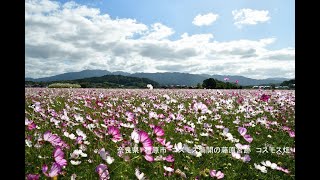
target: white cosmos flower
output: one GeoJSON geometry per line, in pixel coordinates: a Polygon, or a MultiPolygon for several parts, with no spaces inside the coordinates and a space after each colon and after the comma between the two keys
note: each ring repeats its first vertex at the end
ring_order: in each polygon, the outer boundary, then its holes
{"type": "Polygon", "coordinates": [[[85,156],[87,155],[83,153],[82,150],[79,150],[77,149],[72,152],[74,153],[70,153],[71,158],[74,159],[78,159],[81,154],[82,157],[85,156]]]}
{"type": "Polygon", "coordinates": [[[80,155],[83,157],[87,157],[87,154],[82,152],[80,155]]]}
{"type": "Polygon", "coordinates": [[[229,129],[228,128],[224,128],[223,130],[223,134],[226,135],[229,131],[229,129]]]}
{"type": "Polygon", "coordinates": [[[236,152],[232,152],[232,157],[234,157],[236,159],[240,159],[241,157],[241,155],[240,154],[236,152]]]}
{"type": "Polygon", "coordinates": [[[72,174],[71,179],[72,180],[76,180],[77,175],[76,174],[72,174]]]}
{"type": "Polygon", "coordinates": [[[169,172],[173,172],[175,170],[173,168],[165,166],[163,166],[165,170],[169,172]]]}
{"type": "Polygon", "coordinates": [[[104,150],[106,149],[102,148],[99,153],[100,157],[109,164],[112,164],[114,162],[114,158],[108,155],[110,154],[104,150]]]}
{"type": "Polygon", "coordinates": [[[109,128],[105,125],[103,124],[102,124],[100,124],[101,126],[107,129],[109,128]]]}
{"type": "Polygon", "coordinates": [[[275,169],[279,166],[276,165],[278,164],[272,163],[270,167],[272,168],[270,169],[275,169]]]}
{"type": "Polygon", "coordinates": [[[77,165],[81,164],[81,161],[76,161],[72,160],[69,162],[73,165],[77,165]]]}
{"type": "Polygon", "coordinates": [[[238,148],[237,149],[241,150],[245,150],[250,149],[250,145],[243,145],[239,143],[237,143],[234,145],[238,148]]]}
{"type": "Polygon", "coordinates": [[[85,122],[83,120],[83,116],[82,118],[79,114],[75,114],[77,115],[74,115],[75,120],[82,123],[85,122]]]}
{"type": "Polygon", "coordinates": [[[141,174],[139,168],[136,168],[135,170],[135,174],[138,180],[144,180],[145,179],[144,174],[142,171],[141,174]]]}
{"type": "Polygon", "coordinates": [[[64,134],[64,136],[69,137],[69,133],[65,131],[64,134]]]}
{"type": "Polygon", "coordinates": [[[173,152],[182,152],[183,150],[183,145],[180,141],[179,143],[174,145],[174,149],[175,151],[173,152]]]}
{"type": "Polygon", "coordinates": [[[82,143],[79,147],[80,150],[85,151],[86,151],[87,147],[83,144],[82,143]]]}
{"type": "Polygon", "coordinates": [[[85,140],[87,136],[84,134],[84,132],[79,129],[77,129],[76,132],[78,136],[82,136],[83,140],[85,140]]]}
{"type": "Polygon", "coordinates": [[[132,138],[137,145],[139,142],[139,135],[137,131],[135,129],[131,134],[131,140],[132,138]]]}
{"type": "Polygon", "coordinates": [[[206,133],[200,133],[200,136],[208,136],[210,134],[206,133]]]}
{"type": "Polygon", "coordinates": [[[84,141],[85,146],[86,145],[89,145],[91,143],[88,141],[84,141]]]}
{"type": "Polygon", "coordinates": [[[272,169],[276,169],[278,167],[276,163],[272,163],[269,161],[264,161],[266,162],[261,162],[261,164],[267,167],[270,167],[272,169]]]}
{"type": "Polygon", "coordinates": [[[32,142],[30,140],[26,139],[25,142],[28,147],[32,147],[32,142]]]}
{"type": "Polygon", "coordinates": [[[90,130],[93,130],[95,128],[95,124],[88,124],[87,128],[90,130]]]}
{"type": "Polygon", "coordinates": [[[76,138],[76,137],[73,133],[69,135],[69,138],[73,140],[77,139],[76,138]]]}
{"type": "Polygon", "coordinates": [[[195,151],[196,157],[201,157],[202,155],[202,153],[197,151],[195,151]]]}
{"type": "Polygon", "coordinates": [[[259,170],[264,173],[267,173],[267,170],[265,166],[262,166],[258,164],[254,163],[255,168],[259,170]]]}

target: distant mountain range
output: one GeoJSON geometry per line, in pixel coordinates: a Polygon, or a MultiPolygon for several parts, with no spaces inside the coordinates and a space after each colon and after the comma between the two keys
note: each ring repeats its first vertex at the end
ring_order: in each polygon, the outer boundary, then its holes
{"type": "Polygon", "coordinates": [[[84,70],[79,72],[70,72],[48,77],[34,79],[32,78],[25,78],[25,81],[42,82],[60,81],[69,80],[83,79],[84,78],[99,77],[107,75],[118,75],[134,77],[145,78],[158,82],[161,85],[179,85],[194,86],[208,78],[213,78],[222,81],[224,81],[225,76],[229,78],[229,82],[234,82],[238,80],[240,85],[245,86],[253,85],[272,84],[281,84],[283,81],[290,80],[286,78],[278,78],[256,79],[249,78],[242,76],[216,75],[200,74],[194,74],[173,72],[157,73],[133,73],[133,74],[125,72],[119,71],[115,72],[111,72],[106,70],[84,70]]]}

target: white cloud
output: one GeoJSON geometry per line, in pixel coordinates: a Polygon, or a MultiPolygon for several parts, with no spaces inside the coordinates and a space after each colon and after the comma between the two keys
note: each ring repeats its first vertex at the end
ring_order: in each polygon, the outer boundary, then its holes
{"type": "Polygon", "coordinates": [[[209,13],[207,14],[203,14],[205,15],[199,14],[193,19],[192,23],[197,26],[208,26],[210,25],[217,20],[219,16],[218,14],[209,13]]]}
{"type": "Polygon", "coordinates": [[[261,23],[266,22],[270,20],[269,11],[265,10],[261,10],[245,9],[242,9],[238,10],[233,10],[232,13],[233,17],[235,22],[233,23],[238,27],[242,27],[242,25],[254,25],[258,23],[261,23]]]}
{"type": "Polygon", "coordinates": [[[170,28],[160,23],[155,23],[151,26],[152,28],[151,32],[148,33],[148,35],[144,36],[143,39],[156,40],[160,40],[168,37],[172,35],[173,33],[174,35],[174,31],[170,28]]]}
{"type": "Polygon", "coordinates": [[[242,75],[254,78],[264,78],[278,76],[290,78],[294,76],[295,55],[294,48],[286,48],[274,50],[269,50],[267,46],[275,42],[277,38],[266,38],[258,40],[249,40],[245,39],[222,42],[215,41],[213,34],[191,34],[185,33],[175,40],[167,39],[174,33],[173,29],[160,23],[155,23],[149,26],[132,19],[119,18],[115,19],[95,8],[91,8],[71,2],[61,4],[44,0],[32,1],[26,1],[25,24],[25,76],[35,78],[49,76],[72,71],[80,71],[86,69],[102,69],[111,71],[140,72],[162,72],[169,71],[195,73],[242,75]]]}

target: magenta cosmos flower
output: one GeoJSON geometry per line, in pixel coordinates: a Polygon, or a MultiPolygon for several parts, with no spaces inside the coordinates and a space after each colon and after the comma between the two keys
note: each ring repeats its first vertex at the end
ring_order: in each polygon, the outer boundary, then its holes
{"type": "Polygon", "coordinates": [[[48,170],[48,166],[46,164],[42,166],[42,172],[48,177],[53,177],[58,176],[61,171],[61,166],[57,163],[55,161],[52,165],[50,170],[48,174],[47,172],[48,170]]]}
{"type": "Polygon", "coordinates": [[[164,130],[159,126],[155,126],[153,130],[153,131],[156,135],[157,136],[163,136],[164,134],[164,130]]]}
{"type": "Polygon", "coordinates": [[[67,161],[68,160],[64,159],[64,152],[60,149],[62,148],[58,147],[54,150],[53,155],[54,158],[56,163],[57,163],[62,167],[67,165],[67,161]]]}
{"type": "Polygon", "coordinates": [[[151,155],[153,150],[152,141],[149,137],[147,133],[146,132],[141,130],[140,132],[139,130],[139,142],[143,143],[142,144],[143,148],[142,148],[145,153],[145,156],[144,156],[147,161],[152,162],[154,161],[154,159],[152,155],[151,155]]]}
{"type": "Polygon", "coordinates": [[[265,102],[266,102],[270,99],[271,95],[269,95],[263,94],[260,98],[260,100],[264,101],[265,102]]]}
{"type": "Polygon", "coordinates": [[[50,131],[48,131],[44,133],[43,136],[44,141],[48,141],[49,142],[54,146],[59,146],[63,148],[65,148],[63,147],[69,148],[67,144],[63,141],[61,139],[58,135],[50,133],[52,132],[50,131]]]}
{"type": "Polygon", "coordinates": [[[110,139],[114,142],[117,142],[122,140],[122,137],[120,131],[117,127],[113,126],[109,126],[111,127],[108,127],[108,134],[111,135],[112,135],[112,139],[110,139]]]}
{"type": "Polygon", "coordinates": [[[214,178],[215,177],[218,179],[222,179],[224,177],[224,173],[220,172],[222,171],[210,170],[209,175],[210,173],[210,176],[214,178]]]}

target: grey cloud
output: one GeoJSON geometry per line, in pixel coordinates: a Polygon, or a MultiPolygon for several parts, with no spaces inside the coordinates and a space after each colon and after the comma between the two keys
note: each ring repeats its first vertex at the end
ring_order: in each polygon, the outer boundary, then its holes
{"type": "Polygon", "coordinates": [[[156,44],[144,43],[146,44],[142,45],[140,53],[143,56],[148,57],[154,59],[179,59],[184,60],[190,57],[196,56],[197,54],[197,52],[192,48],[186,48],[179,50],[175,50],[175,48],[172,48],[166,45],[156,44]]]}
{"type": "Polygon", "coordinates": [[[295,59],[295,55],[287,54],[274,54],[276,55],[271,55],[266,57],[266,59],[275,60],[293,60],[295,59]]]}

